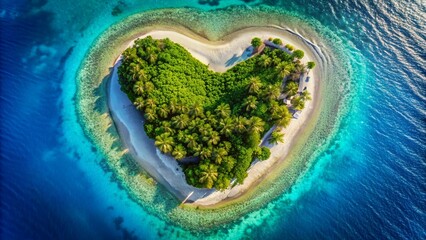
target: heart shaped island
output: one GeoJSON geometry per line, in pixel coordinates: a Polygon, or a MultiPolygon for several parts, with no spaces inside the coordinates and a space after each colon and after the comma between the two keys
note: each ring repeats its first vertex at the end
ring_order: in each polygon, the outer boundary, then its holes
{"type": "Polygon", "coordinates": [[[129,46],[115,63],[108,90],[108,100],[110,111],[123,142],[135,160],[154,178],[183,202],[191,202],[197,205],[212,205],[228,198],[235,198],[254,186],[267,174],[271,171],[275,163],[289,153],[291,145],[305,125],[313,108],[312,102],[316,101],[315,84],[316,78],[311,70],[315,67],[315,63],[303,46],[288,42],[280,29],[267,29],[263,30],[259,28],[255,31],[247,30],[234,33],[232,38],[219,42],[210,42],[198,36],[192,36],[168,30],[153,30],[142,35],[129,46]]]}

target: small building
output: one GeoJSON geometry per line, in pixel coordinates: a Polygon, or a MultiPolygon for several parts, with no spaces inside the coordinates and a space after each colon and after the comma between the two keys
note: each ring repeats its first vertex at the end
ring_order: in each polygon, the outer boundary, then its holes
{"type": "Polygon", "coordinates": [[[300,116],[302,112],[300,110],[296,111],[293,115],[293,118],[298,119],[300,116]]]}

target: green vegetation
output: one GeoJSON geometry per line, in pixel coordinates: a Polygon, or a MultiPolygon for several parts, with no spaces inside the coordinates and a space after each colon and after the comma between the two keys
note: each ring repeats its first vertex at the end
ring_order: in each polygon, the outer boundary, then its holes
{"type": "Polygon", "coordinates": [[[288,50],[293,51],[294,50],[294,46],[290,45],[291,44],[286,44],[285,46],[288,50]]]}
{"type": "MultiPolygon", "coordinates": [[[[118,70],[121,87],[138,110],[143,111],[146,121],[144,127],[148,136],[155,139],[155,144],[163,153],[170,154],[178,160],[188,157],[196,157],[198,163],[182,164],[188,184],[199,187],[226,189],[234,178],[241,184],[247,175],[247,170],[254,159],[264,160],[270,157],[270,149],[260,146],[261,136],[273,126],[284,127],[288,125],[292,117],[287,107],[278,98],[282,91],[281,86],[283,78],[289,78],[288,85],[297,85],[290,77],[296,74],[300,75],[300,71],[305,71],[304,66],[292,55],[280,50],[267,48],[260,54],[238,64],[224,73],[216,73],[193,57],[184,48],[168,39],[154,40],[150,36],[143,39],[138,39],[133,46],[124,51],[122,63],[118,70]]],[[[308,97],[300,98],[300,102],[308,97]]]]}
{"type": "Polygon", "coordinates": [[[304,56],[304,52],[301,50],[295,50],[292,54],[293,57],[298,59],[302,59],[304,56]]]}
{"type": "Polygon", "coordinates": [[[277,131],[272,132],[272,133],[269,139],[268,140],[269,143],[272,144],[276,144],[280,142],[282,143],[285,141],[283,140],[284,134],[279,132],[280,129],[275,130],[277,131]]]}
{"type": "Polygon", "coordinates": [[[262,45],[262,40],[260,38],[256,37],[252,39],[251,44],[254,48],[257,48],[262,45]]]}
{"type": "Polygon", "coordinates": [[[310,62],[307,63],[307,67],[308,69],[312,69],[316,66],[315,62],[310,61],[310,62]]]}
{"type": "Polygon", "coordinates": [[[277,38],[276,38],[272,40],[273,43],[279,45],[283,45],[283,43],[281,39],[277,38]]]}

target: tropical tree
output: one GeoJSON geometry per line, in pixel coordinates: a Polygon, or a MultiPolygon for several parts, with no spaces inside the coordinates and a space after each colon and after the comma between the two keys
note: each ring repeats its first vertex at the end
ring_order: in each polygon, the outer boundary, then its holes
{"type": "Polygon", "coordinates": [[[243,106],[245,106],[246,111],[248,111],[253,110],[257,108],[257,98],[254,96],[248,96],[245,100],[243,104],[243,106]]]}
{"type": "Polygon", "coordinates": [[[249,80],[249,85],[247,87],[249,93],[254,94],[258,93],[260,90],[262,86],[260,79],[256,76],[257,77],[251,77],[249,80]]]}
{"type": "Polygon", "coordinates": [[[307,91],[303,91],[301,95],[302,100],[306,102],[307,101],[312,99],[311,96],[311,94],[307,91]]]}
{"type": "Polygon", "coordinates": [[[294,50],[294,46],[290,45],[291,44],[286,44],[285,46],[289,51],[293,51],[294,50]]]}
{"type": "Polygon", "coordinates": [[[208,122],[211,126],[215,126],[216,125],[218,121],[214,115],[209,111],[208,110],[205,114],[205,118],[206,122],[208,122]]]}
{"type": "Polygon", "coordinates": [[[292,116],[290,112],[286,106],[280,106],[278,110],[275,114],[274,116],[276,120],[276,124],[281,127],[287,127],[290,122],[292,118],[292,116]]]}
{"type": "Polygon", "coordinates": [[[277,38],[276,38],[272,40],[273,43],[278,45],[282,45],[283,43],[281,39],[277,38]]]}
{"type": "Polygon", "coordinates": [[[240,116],[236,118],[235,123],[235,130],[240,133],[244,132],[246,129],[246,127],[248,123],[247,119],[243,117],[240,116]]]}
{"type": "Polygon", "coordinates": [[[212,188],[214,183],[217,180],[218,174],[216,165],[210,164],[209,165],[200,167],[202,171],[201,170],[200,176],[201,176],[199,180],[200,183],[203,183],[206,188],[212,188]]]}
{"type": "Polygon", "coordinates": [[[168,133],[173,134],[175,133],[175,129],[173,129],[170,121],[162,121],[162,128],[164,132],[168,133]]]}
{"type": "Polygon", "coordinates": [[[220,133],[226,136],[230,136],[232,134],[234,127],[234,126],[233,122],[231,118],[225,118],[227,119],[222,119],[220,122],[220,133]]]}
{"type": "Polygon", "coordinates": [[[179,102],[176,106],[176,112],[181,114],[185,114],[187,111],[187,107],[184,105],[186,104],[184,104],[180,102],[180,104],[179,102]]]}
{"type": "Polygon", "coordinates": [[[304,56],[304,52],[301,50],[295,50],[292,54],[293,57],[298,59],[302,59],[304,56]]]}
{"type": "Polygon", "coordinates": [[[278,64],[275,68],[278,72],[278,75],[282,78],[286,77],[291,72],[293,68],[293,65],[289,64],[285,62],[282,62],[278,64]]]}
{"type": "Polygon", "coordinates": [[[173,149],[172,154],[173,157],[178,160],[183,159],[186,155],[187,153],[185,147],[179,144],[180,145],[178,145],[173,149]]]}
{"type": "Polygon", "coordinates": [[[230,116],[231,112],[229,104],[227,104],[223,103],[219,105],[215,110],[216,114],[217,114],[221,117],[224,118],[228,118],[226,117],[230,116]]]}
{"type": "Polygon", "coordinates": [[[176,116],[172,118],[172,123],[173,121],[174,126],[180,129],[182,129],[186,127],[188,125],[189,121],[189,117],[187,115],[183,114],[176,116]]]}
{"type": "Polygon", "coordinates": [[[217,145],[219,143],[220,139],[219,133],[215,131],[212,131],[210,135],[210,137],[207,142],[208,144],[213,145],[217,145]]]}
{"type": "Polygon", "coordinates": [[[149,93],[150,92],[154,91],[155,87],[155,86],[152,82],[148,81],[146,81],[145,84],[145,92],[149,93]]]}
{"type": "Polygon", "coordinates": [[[144,92],[144,83],[142,81],[138,81],[134,84],[133,88],[133,92],[138,95],[142,95],[144,92]]]}
{"type": "Polygon", "coordinates": [[[291,81],[287,83],[285,87],[284,92],[288,94],[289,96],[293,96],[297,94],[298,90],[298,84],[292,81],[291,81]]]}
{"type": "Polygon", "coordinates": [[[212,148],[210,147],[204,147],[199,154],[199,155],[201,158],[202,159],[207,159],[211,157],[212,155],[212,148]]]}
{"type": "Polygon", "coordinates": [[[305,104],[303,99],[299,96],[295,97],[294,97],[291,101],[293,108],[297,110],[302,110],[304,108],[304,104],[305,104]]]}
{"type": "Polygon", "coordinates": [[[261,60],[261,65],[262,63],[263,67],[267,67],[271,65],[272,63],[272,58],[267,56],[268,55],[262,55],[261,60]]]}
{"type": "Polygon", "coordinates": [[[217,164],[221,164],[222,160],[228,155],[228,152],[223,148],[217,148],[213,153],[213,157],[215,161],[217,164]]]}
{"type": "Polygon", "coordinates": [[[265,88],[264,96],[265,94],[265,99],[270,101],[278,99],[281,93],[280,88],[280,86],[274,85],[268,85],[266,89],[265,88]]]}
{"type": "Polygon", "coordinates": [[[249,127],[250,131],[256,133],[260,133],[264,131],[264,126],[265,124],[261,118],[254,116],[256,117],[251,117],[249,120],[249,127]]]}
{"type": "Polygon", "coordinates": [[[316,66],[315,62],[311,61],[307,63],[307,67],[308,69],[312,69],[316,66]]]}
{"type": "Polygon", "coordinates": [[[256,37],[251,40],[251,44],[254,48],[258,49],[257,48],[262,45],[262,40],[260,38],[256,37]]]}
{"type": "Polygon", "coordinates": [[[149,120],[147,121],[152,122],[156,120],[157,118],[157,116],[154,110],[150,109],[146,109],[145,112],[144,117],[145,115],[146,120],[149,120]]]}
{"type": "Polygon", "coordinates": [[[203,113],[203,108],[201,104],[197,103],[195,104],[194,105],[190,107],[189,111],[189,115],[193,117],[198,117],[202,115],[203,113]]]}
{"type": "Polygon", "coordinates": [[[141,97],[137,97],[135,100],[134,104],[138,110],[143,110],[145,103],[143,98],[141,97]]]}
{"type": "Polygon", "coordinates": [[[283,138],[284,136],[284,134],[276,130],[271,134],[271,135],[269,139],[268,140],[269,143],[272,144],[276,144],[280,142],[284,142],[283,138]]]}
{"type": "Polygon", "coordinates": [[[169,103],[169,108],[171,113],[173,114],[177,112],[178,103],[177,102],[175,99],[172,99],[169,103]]]}
{"type": "Polygon", "coordinates": [[[198,136],[195,134],[190,134],[192,135],[187,135],[185,141],[186,144],[187,142],[187,147],[190,149],[194,149],[196,148],[198,144],[197,139],[198,141],[198,136]]]}
{"type": "Polygon", "coordinates": [[[164,153],[168,153],[172,152],[173,148],[174,142],[173,138],[171,137],[169,133],[164,133],[160,135],[158,135],[155,139],[155,145],[164,153]]]}
{"type": "Polygon", "coordinates": [[[154,109],[156,106],[156,104],[154,100],[150,98],[148,98],[147,100],[146,98],[145,105],[146,107],[152,109],[154,109]]]}
{"type": "Polygon", "coordinates": [[[161,117],[165,119],[167,118],[169,113],[168,106],[165,104],[161,105],[158,109],[158,115],[161,117]]]}

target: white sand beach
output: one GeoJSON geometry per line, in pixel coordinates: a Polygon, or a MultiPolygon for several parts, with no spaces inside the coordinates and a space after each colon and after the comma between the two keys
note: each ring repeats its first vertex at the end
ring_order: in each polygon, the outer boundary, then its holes
{"type": "MultiPolygon", "coordinates": [[[[284,160],[289,153],[294,142],[303,131],[313,111],[319,100],[318,68],[310,72],[310,80],[306,87],[313,99],[305,104],[305,108],[297,119],[293,119],[287,128],[282,130],[285,135],[284,142],[273,146],[265,145],[271,147],[271,157],[267,160],[254,163],[248,171],[248,175],[243,184],[224,191],[216,191],[208,189],[198,189],[187,184],[183,173],[176,161],[172,157],[161,154],[154,144],[154,140],[147,137],[143,129],[144,120],[143,116],[133,105],[127,97],[120,89],[118,81],[117,69],[120,64],[120,58],[118,58],[114,65],[108,88],[108,101],[110,112],[124,144],[135,159],[149,174],[181,200],[185,199],[189,194],[194,192],[188,199],[192,204],[205,206],[216,204],[227,198],[236,198],[248,190],[256,186],[261,178],[272,171],[275,165],[284,160]]],[[[317,61],[312,51],[302,40],[285,30],[272,27],[262,28],[258,27],[241,30],[232,34],[217,42],[212,42],[188,32],[167,29],[150,31],[143,34],[138,38],[143,38],[149,35],[156,39],[168,38],[184,47],[195,57],[215,71],[223,72],[237,63],[247,58],[250,54],[250,42],[253,37],[259,37],[264,40],[273,37],[281,38],[286,45],[288,43],[306,52],[302,62],[317,61]]],[[[133,41],[128,44],[133,45],[133,41]]]]}

